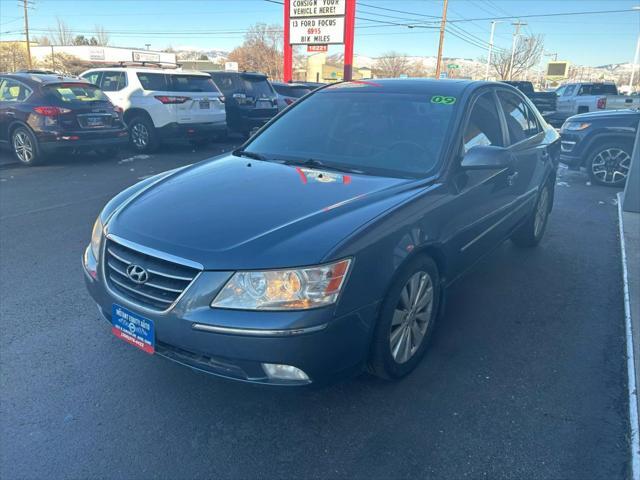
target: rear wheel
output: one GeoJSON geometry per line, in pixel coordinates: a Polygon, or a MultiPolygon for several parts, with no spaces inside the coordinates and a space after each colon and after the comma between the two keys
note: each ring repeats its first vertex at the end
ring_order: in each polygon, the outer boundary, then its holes
{"type": "Polygon", "coordinates": [[[533,247],[537,246],[543,237],[547,226],[548,216],[552,206],[553,197],[551,189],[551,183],[547,182],[542,188],[539,194],[534,210],[529,216],[523,225],[520,226],[513,234],[511,239],[514,244],[520,247],[533,247]]]}
{"type": "Polygon", "coordinates": [[[133,147],[136,151],[148,153],[154,151],[158,145],[158,139],[156,130],[152,122],[147,118],[143,116],[134,116],[128,123],[130,142],[133,147]]]}
{"type": "Polygon", "coordinates": [[[40,163],[44,156],[41,154],[37,140],[31,131],[25,127],[19,126],[12,131],[11,138],[11,144],[14,155],[22,164],[30,166],[40,163]]]}
{"type": "Polygon", "coordinates": [[[434,261],[428,256],[419,256],[399,272],[383,303],[374,335],[368,369],[375,375],[387,379],[397,379],[409,374],[418,364],[425,352],[434,326],[438,310],[440,290],[438,269],[434,261]]]}
{"type": "Polygon", "coordinates": [[[593,149],[587,162],[587,168],[592,182],[602,185],[609,186],[620,187],[624,185],[628,175],[631,162],[631,155],[633,147],[630,143],[626,144],[621,142],[609,142],[599,145],[593,149]]]}

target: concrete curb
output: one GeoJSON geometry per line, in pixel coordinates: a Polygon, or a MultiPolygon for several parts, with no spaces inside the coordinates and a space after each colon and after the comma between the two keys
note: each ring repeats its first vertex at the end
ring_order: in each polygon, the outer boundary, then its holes
{"type": "MultiPolygon", "coordinates": [[[[632,480],[640,480],[640,453],[639,432],[640,426],[638,412],[637,375],[640,369],[636,362],[640,360],[640,355],[636,355],[638,348],[638,340],[634,336],[634,322],[640,321],[640,319],[632,319],[630,279],[627,258],[627,251],[629,247],[637,250],[638,244],[638,237],[627,245],[626,236],[631,235],[635,232],[625,232],[625,215],[632,215],[640,215],[640,214],[631,214],[623,212],[622,207],[623,195],[621,191],[618,195],[618,210],[621,251],[624,297],[627,364],[628,382],[630,434],[631,476],[632,480]]],[[[629,252],[632,258],[637,257],[638,251],[629,252]]],[[[636,282],[640,279],[636,278],[631,280],[636,282]]],[[[635,296],[639,293],[636,289],[635,296]]],[[[638,329],[636,325],[636,335],[638,329]]]]}

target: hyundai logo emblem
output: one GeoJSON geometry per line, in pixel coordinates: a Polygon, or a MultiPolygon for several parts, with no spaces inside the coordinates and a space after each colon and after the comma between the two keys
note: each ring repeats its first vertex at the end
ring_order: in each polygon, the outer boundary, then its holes
{"type": "Polygon", "coordinates": [[[140,266],[135,264],[131,264],[126,268],[126,273],[129,279],[133,282],[137,284],[143,284],[148,281],[148,277],[149,277],[148,273],[144,268],[140,266]]]}

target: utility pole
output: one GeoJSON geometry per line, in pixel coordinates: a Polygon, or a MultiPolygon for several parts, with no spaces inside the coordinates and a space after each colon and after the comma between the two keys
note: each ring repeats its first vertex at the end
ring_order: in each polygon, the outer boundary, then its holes
{"type": "Polygon", "coordinates": [[[438,79],[440,78],[442,55],[446,23],[447,10],[448,4],[448,0],[443,0],[443,10],[441,23],[440,28],[439,44],[438,51],[436,69],[435,78],[438,79]]]}
{"type": "Polygon", "coordinates": [[[24,16],[26,43],[28,62],[28,68],[31,69],[32,67],[32,62],[30,46],[29,30],[28,17],[28,0],[23,0],[24,16]]]}
{"type": "Polygon", "coordinates": [[[515,54],[515,50],[518,36],[520,35],[519,31],[521,26],[527,25],[527,23],[522,22],[519,20],[511,24],[515,26],[515,30],[513,36],[510,64],[509,65],[509,71],[508,80],[512,80],[513,68],[514,58],[515,54]]]}
{"type": "Polygon", "coordinates": [[[635,74],[635,72],[638,67],[639,58],[640,54],[640,33],[638,36],[635,53],[632,68],[629,85],[629,94],[631,94],[633,90],[633,86],[635,74]]]}
{"type": "Polygon", "coordinates": [[[503,23],[500,21],[491,20],[491,27],[489,43],[486,69],[485,76],[485,80],[489,80],[489,73],[490,69],[492,52],[493,48],[493,44],[495,29],[497,23],[503,23]]]}

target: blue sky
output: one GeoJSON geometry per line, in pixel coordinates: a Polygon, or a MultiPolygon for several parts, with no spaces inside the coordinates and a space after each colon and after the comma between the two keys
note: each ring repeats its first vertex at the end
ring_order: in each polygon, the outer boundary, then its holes
{"type": "MultiPolygon", "coordinates": [[[[152,48],[181,47],[229,50],[242,42],[243,31],[256,22],[282,23],[282,6],[262,0],[31,0],[33,4],[30,14],[30,25],[35,34],[42,34],[54,25],[57,17],[62,19],[76,32],[90,36],[95,24],[102,24],[111,34],[111,45],[141,47],[148,42],[152,48]]],[[[558,52],[558,58],[585,65],[597,65],[631,61],[640,27],[640,12],[521,18],[528,23],[523,33],[543,34],[546,52],[558,52]]],[[[445,42],[444,56],[477,58],[486,54],[485,45],[489,38],[490,18],[571,12],[630,9],[640,5],[640,0],[449,0],[449,18],[456,26],[445,42]],[[455,37],[453,32],[467,39],[455,37]]],[[[409,28],[399,25],[385,25],[379,22],[401,23],[428,22],[441,14],[442,0],[358,0],[355,53],[374,57],[392,49],[410,55],[436,55],[438,33],[436,28],[409,28]],[[384,9],[402,10],[407,14],[384,9]]],[[[18,0],[0,0],[0,39],[21,38],[22,18],[18,0]]],[[[497,25],[495,42],[498,47],[510,48],[513,28],[509,20],[497,25]]],[[[329,52],[341,52],[336,45],[329,52]]]]}

